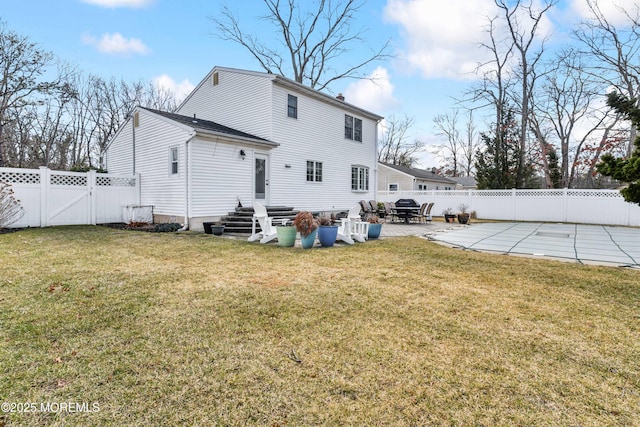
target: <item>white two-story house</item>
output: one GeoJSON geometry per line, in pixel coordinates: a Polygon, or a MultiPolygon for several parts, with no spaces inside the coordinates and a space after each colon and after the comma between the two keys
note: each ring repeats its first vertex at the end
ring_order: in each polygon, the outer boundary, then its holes
{"type": "Polygon", "coordinates": [[[376,147],[378,124],[382,117],[337,98],[317,91],[284,77],[266,73],[216,67],[198,85],[174,114],[138,107],[109,143],[105,155],[106,167],[110,173],[138,173],[140,177],[141,204],[153,206],[154,217],[186,223],[192,229],[199,229],[203,221],[215,220],[235,208],[239,202],[244,206],[251,206],[254,201],[273,206],[285,206],[314,211],[336,211],[348,209],[359,201],[376,199],[377,164],[376,147]]]}

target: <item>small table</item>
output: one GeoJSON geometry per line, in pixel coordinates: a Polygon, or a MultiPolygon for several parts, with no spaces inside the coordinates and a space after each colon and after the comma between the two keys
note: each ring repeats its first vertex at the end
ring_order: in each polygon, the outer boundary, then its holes
{"type": "Polygon", "coordinates": [[[414,217],[418,215],[420,210],[420,207],[415,207],[411,206],[413,207],[397,207],[394,209],[395,213],[395,215],[399,217],[400,218],[404,218],[405,223],[409,223],[409,219],[414,217]]]}

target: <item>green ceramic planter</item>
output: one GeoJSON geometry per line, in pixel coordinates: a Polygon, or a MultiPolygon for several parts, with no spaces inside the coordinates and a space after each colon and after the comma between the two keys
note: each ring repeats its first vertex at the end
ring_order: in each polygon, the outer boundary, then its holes
{"type": "Polygon", "coordinates": [[[278,245],[286,247],[291,247],[295,245],[296,234],[297,232],[295,227],[291,226],[278,226],[276,228],[278,239],[278,245]]]}

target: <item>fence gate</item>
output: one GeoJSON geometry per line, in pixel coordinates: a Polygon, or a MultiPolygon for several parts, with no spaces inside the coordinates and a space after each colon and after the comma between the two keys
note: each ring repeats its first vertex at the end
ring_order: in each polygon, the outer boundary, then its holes
{"type": "Polygon", "coordinates": [[[16,197],[24,209],[25,215],[10,227],[41,227],[59,225],[91,224],[122,221],[122,210],[124,206],[139,204],[139,177],[135,175],[100,174],[93,171],[84,173],[78,172],[54,171],[44,167],[35,169],[0,168],[0,180],[11,184],[16,197]]]}

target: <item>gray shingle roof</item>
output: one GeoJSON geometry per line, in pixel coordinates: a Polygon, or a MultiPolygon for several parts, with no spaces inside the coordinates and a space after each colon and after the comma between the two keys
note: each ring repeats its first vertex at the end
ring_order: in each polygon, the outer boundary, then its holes
{"type": "Polygon", "coordinates": [[[384,165],[415,177],[415,178],[445,183],[455,185],[456,182],[448,178],[439,175],[431,171],[420,169],[412,168],[405,166],[385,163],[381,162],[384,165]]]}
{"type": "Polygon", "coordinates": [[[193,128],[197,132],[202,131],[218,133],[228,135],[234,137],[238,137],[248,139],[252,139],[262,143],[267,143],[271,145],[277,145],[276,143],[260,137],[234,129],[217,123],[212,121],[162,111],[144,107],[139,107],[143,109],[162,116],[182,124],[193,128]]]}

